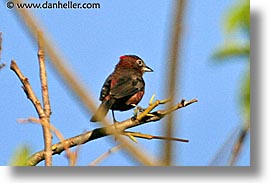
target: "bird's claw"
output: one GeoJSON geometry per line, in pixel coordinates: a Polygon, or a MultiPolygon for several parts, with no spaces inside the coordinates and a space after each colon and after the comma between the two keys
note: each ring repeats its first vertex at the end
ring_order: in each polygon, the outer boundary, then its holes
{"type": "Polygon", "coordinates": [[[139,106],[133,104],[131,105],[135,106],[135,108],[133,112],[135,118],[140,112],[142,112],[146,109],[139,106]]]}

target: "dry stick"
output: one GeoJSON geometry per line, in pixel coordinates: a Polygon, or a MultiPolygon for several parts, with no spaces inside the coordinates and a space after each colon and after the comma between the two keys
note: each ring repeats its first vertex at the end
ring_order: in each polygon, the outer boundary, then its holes
{"type": "MultiPolygon", "coordinates": [[[[20,80],[23,85],[22,87],[27,97],[33,104],[37,112],[42,124],[46,124],[48,123],[46,114],[45,113],[40,102],[33,91],[31,86],[28,80],[29,79],[25,77],[20,70],[15,61],[12,60],[11,62],[10,69],[13,70],[20,80]]],[[[47,162],[46,165],[51,165],[51,140],[49,145],[48,143],[47,145],[47,138],[51,138],[51,134],[48,128],[43,125],[42,125],[44,136],[45,148],[45,152],[43,152],[47,155],[45,157],[47,162]]]]}
{"type": "MultiPolygon", "coordinates": [[[[159,121],[160,120],[168,114],[174,111],[187,106],[198,101],[197,99],[192,99],[194,100],[187,101],[183,100],[179,103],[174,106],[170,109],[164,110],[158,110],[154,112],[150,113],[150,115],[145,115],[144,118],[139,121],[138,120],[134,118],[130,118],[115,125],[114,124],[107,127],[99,128],[86,132],[77,136],[67,139],[62,143],[68,144],[69,148],[79,145],[84,144],[90,141],[110,135],[113,129],[116,129],[121,132],[127,129],[144,124],[151,122],[159,121]]],[[[44,160],[44,150],[37,152],[30,156],[27,162],[28,165],[33,166],[44,160]]],[[[63,144],[59,142],[59,143],[53,145],[53,155],[62,153],[65,150],[63,144]]]]}
{"type": "Polygon", "coordinates": [[[124,134],[128,136],[132,136],[134,137],[146,139],[150,140],[155,139],[165,140],[169,140],[181,142],[189,142],[189,140],[178,138],[172,137],[156,136],[148,134],[144,134],[139,132],[135,132],[125,131],[124,134]]]}
{"type": "MultiPolygon", "coordinates": [[[[2,47],[2,32],[0,32],[0,59],[1,61],[2,47]]],[[[0,70],[4,67],[6,66],[4,65],[6,64],[2,63],[0,65],[0,70]]]]}
{"type": "Polygon", "coordinates": [[[106,152],[94,160],[94,161],[89,164],[89,166],[96,166],[99,162],[103,160],[110,155],[110,154],[115,152],[122,148],[121,145],[118,145],[110,149],[106,152]]]}
{"type": "MultiPolygon", "coordinates": [[[[45,61],[45,54],[43,46],[43,37],[42,32],[38,31],[38,37],[37,35],[38,45],[38,54],[37,52],[38,57],[40,73],[41,88],[43,105],[44,109],[44,112],[46,116],[46,120],[50,125],[50,117],[51,111],[49,99],[48,87],[46,70],[45,61]]],[[[48,166],[52,166],[52,152],[51,148],[52,144],[52,136],[51,132],[49,128],[43,125],[44,146],[45,148],[45,165],[48,166]]]]}
{"type": "MultiPolygon", "coordinates": [[[[0,59],[1,61],[2,48],[2,32],[0,32],[0,59]]],[[[0,68],[1,68],[1,67],[0,66],[0,68]]]]}
{"type": "MultiPolygon", "coordinates": [[[[72,90],[79,98],[87,109],[91,112],[96,111],[97,106],[95,105],[94,100],[91,99],[91,93],[85,88],[83,86],[76,75],[69,69],[68,64],[62,58],[54,48],[53,44],[47,38],[44,34],[44,47],[46,52],[56,69],[64,80],[72,90]]],[[[155,161],[141,150],[132,144],[129,140],[119,136],[119,132],[114,127],[110,133],[114,135],[116,140],[121,144],[124,149],[128,151],[131,155],[144,165],[159,165],[155,161]]],[[[27,10],[23,8],[22,9],[14,8],[19,14],[22,19],[29,29],[33,36],[36,35],[38,27],[41,30],[39,23],[35,19],[27,10]]],[[[111,123],[105,119],[100,122],[102,122],[103,126],[107,126],[111,123]]],[[[22,3],[22,0],[14,0],[15,3],[22,3]]]]}
{"type": "Polygon", "coordinates": [[[4,66],[5,68],[5,64],[3,63],[1,65],[0,63],[0,68],[1,70],[4,66]]]}
{"type": "Polygon", "coordinates": [[[43,45],[44,43],[43,33],[40,31],[38,31],[38,57],[40,72],[41,87],[42,91],[42,95],[44,107],[45,115],[46,113],[47,117],[50,117],[51,113],[51,110],[49,97],[48,86],[47,77],[45,61],[45,54],[43,45]]]}
{"type": "Polygon", "coordinates": [[[33,91],[31,86],[28,80],[22,73],[14,60],[11,61],[10,69],[13,70],[20,80],[23,86],[22,87],[27,97],[33,104],[38,114],[40,119],[44,122],[45,122],[46,118],[45,118],[46,116],[40,102],[33,91]]]}
{"type": "Polygon", "coordinates": [[[243,128],[240,133],[238,138],[235,143],[233,149],[229,162],[229,165],[232,166],[235,164],[239,154],[240,154],[240,152],[244,142],[244,140],[248,133],[250,128],[248,127],[243,127],[243,128]]]}
{"type": "MultiPolygon", "coordinates": [[[[174,17],[174,21],[172,26],[173,28],[171,37],[173,38],[171,42],[170,50],[169,52],[169,56],[167,60],[169,66],[168,71],[168,81],[167,79],[168,88],[166,85],[166,96],[170,97],[173,104],[175,101],[176,92],[175,92],[177,80],[179,51],[180,47],[181,39],[181,34],[183,17],[183,13],[185,5],[185,0],[178,0],[174,7],[174,13],[175,11],[174,17]]],[[[171,140],[167,140],[165,144],[164,145],[164,150],[163,161],[164,165],[168,166],[171,165],[172,161],[172,149],[173,149],[171,140]]],[[[168,115],[167,122],[165,128],[165,133],[167,137],[172,137],[173,135],[173,127],[174,115],[172,114],[168,115]]],[[[171,108],[171,103],[167,108],[171,108]]]]}
{"type": "MultiPolygon", "coordinates": [[[[31,86],[28,80],[29,79],[25,77],[20,70],[15,61],[12,60],[10,67],[11,70],[13,70],[20,80],[23,85],[22,87],[27,97],[33,104],[38,114],[40,119],[39,120],[35,120],[34,118],[30,118],[29,121],[37,122],[38,121],[43,127],[43,128],[51,130],[54,132],[61,142],[60,142],[63,146],[67,153],[68,158],[69,157],[73,157],[69,155],[72,154],[68,148],[69,148],[69,145],[65,143],[64,138],[61,133],[46,120],[46,116],[44,111],[42,107],[40,102],[33,91],[31,86]]],[[[51,151],[50,152],[52,157],[52,149],[56,148],[55,147],[51,145],[50,146],[51,151]]],[[[46,160],[45,151],[43,151],[43,156],[46,160]]]]}
{"type": "Polygon", "coordinates": [[[153,103],[150,102],[150,106],[143,111],[142,113],[137,116],[137,120],[140,121],[142,119],[155,108],[160,104],[164,104],[168,102],[170,100],[168,99],[164,100],[157,100],[153,103]]]}

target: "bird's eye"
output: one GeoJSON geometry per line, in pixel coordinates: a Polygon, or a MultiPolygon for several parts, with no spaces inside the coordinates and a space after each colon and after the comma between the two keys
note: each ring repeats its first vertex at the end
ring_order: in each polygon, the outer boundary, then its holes
{"type": "Polygon", "coordinates": [[[137,60],[136,62],[139,66],[143,66],[142,60],[137,60]]]}

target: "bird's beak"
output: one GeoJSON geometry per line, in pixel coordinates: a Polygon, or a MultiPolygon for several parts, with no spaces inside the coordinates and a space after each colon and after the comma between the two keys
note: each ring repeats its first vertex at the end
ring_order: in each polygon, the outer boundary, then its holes
{"type": "Polygon", "coordinates": [[[151,67],[145,66],[142,68],[143,72],[153,72],[153,69],[149,68],[151,67]]]}

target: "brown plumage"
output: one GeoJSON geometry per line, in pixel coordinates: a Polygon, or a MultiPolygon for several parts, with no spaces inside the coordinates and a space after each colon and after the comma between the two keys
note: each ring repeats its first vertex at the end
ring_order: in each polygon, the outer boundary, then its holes
{"type": "Polygon", "coordinates": [[[92,122],[101,121],[107,114],[110,108],[112,110],[114,121],[115,121],[114,115],[113,111],[116,110],[121,111],[125,111],[134,108],[140,101],[144,95],[145,83],[142,77],[145,72],[153,72],[153,70],[145,64],[143,60],[137,56],[133,55],[125,55],[120,57],[119,63],[116,66],[114,71],[109,75],[105,81],[101,90],[100,97],[100,101],[102,101],[99,107],[95,113],[92,117],[90,121],[92,122]]]}

